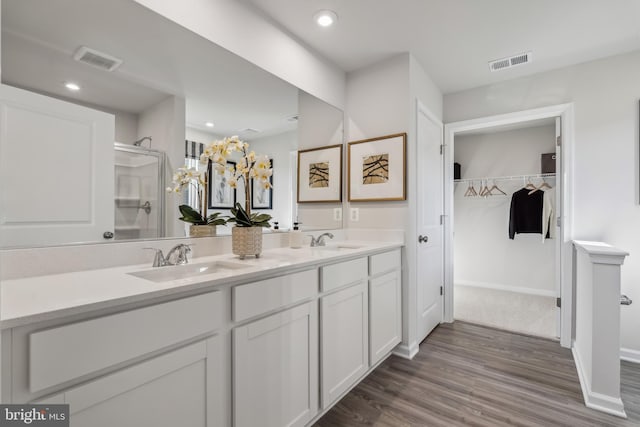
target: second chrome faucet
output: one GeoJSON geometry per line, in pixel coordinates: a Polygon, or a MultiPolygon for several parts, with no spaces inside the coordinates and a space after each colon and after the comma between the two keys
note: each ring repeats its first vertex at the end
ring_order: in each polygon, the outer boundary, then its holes
{"type": "Polygon", "coordinates": [[[326,244],[324,239],[325,235],[331,239],[335,236],[331,233],[327,232],[320,235],[317,238],[312,235],[308,235],[311,237],[310,247],[326,246],[326,244]]]}
{"type": "Polygon", "coordinates": [[[166,257],[164,255],[161,249],[153,248],[148,247],[143,249],[149,249],[155,251],[155,255],[153,263],[153,267],[159,267],[173,265],[183,265],[188,263],[188,259],[187,255],[192,251],[190,245],[184,244],[181,243],[173,247],[168,253],[166,257]],[[176,261],[172,262],[172,257],[175,253],[175,260],[176,261]]]}

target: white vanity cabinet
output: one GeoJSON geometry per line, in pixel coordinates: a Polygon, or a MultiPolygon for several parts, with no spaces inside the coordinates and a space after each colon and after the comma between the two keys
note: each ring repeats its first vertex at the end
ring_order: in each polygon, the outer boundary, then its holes
{"type": "Polygon", "coordinates": [[[224,426],[224,420],[220,419],[222,413],[220,405],[222,389],[220,358],[220,337],[215,336],[208,339],[189,345],[97,379],[69,389],[59,394],[43,399],[37,403],[66,403],[70,405],[71,427],[125,427],[158,426],[172,427],[180,425],[198,427],[224,426]]]}
{"type": "Polygon", "coordinates": [[[369,346],[370,365],[374,366],[394,348],[402,339],[401,287],[401,257],[400,248],[392,251],[370,256],[369,267],[370,276],[369,281],[369,346]]]}
{"type": "Polygon", "coordinates": [[[197,283],[198,287],[171,295],[149,296],[149,300],[128,300],[125,306],[115,304],[101,309],[18,325],[1,333],[3,403],[68,403],[73,427],[147,426],[244,427],[310,426],[385,358],[401,340],[401,250],[385,248],[361,253],[346,252],[344,257],[335,255],[325,260],[312,258],[280,269],[250,270],[247,276],[197,283]]]}
{"type": "Polygon", "coordinates": [[[221,312],[222,304],[221,292],[216,291],[77,322],[51,326],[39,325],[17,328],[2,336],[11,338],[12,364],[10,374],[12,402],[70,403],[71,425],[75,427],[150,425],[172,427],[178,425],[210,427],[224,425],[223,374],[222,339],[217,332],[222,324],[221,312]]]}
{"type": "Polygon", "coordinates": [[[368,300],[367,277],[367,257],[322,267],[322,289],[332,291],[320,298],[321,316],[321,357],[322,363],[321,380],[322,409],[328,408],[345,392],[351,388],[368,369],[368,300]]]}
{"type": "Polygon", "coordinates": [[[305,425],[318,413],[318,310],[317,306],[318,280],[317,268],[289,275],[238,286],[233,291],[234,319],[244,319],[258,316],[312,297],[312,300],[233,328],[233,403],[234,427],[276,427],[305,425]]]}

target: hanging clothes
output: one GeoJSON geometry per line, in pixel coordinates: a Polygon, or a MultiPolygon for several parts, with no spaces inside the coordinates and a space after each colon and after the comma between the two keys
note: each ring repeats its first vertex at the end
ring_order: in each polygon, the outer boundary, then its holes
{"type": "Polygon", "coordinates": [[[547,238],[555,238],[556,227],[553,220],[554,216],[555,192],[555,188],[550,189],[545,191],[543,197],[542,224],[542,242],[547,238]]]}
{"type": "Polygon", "coordinates": [[[523,188],[513,194],[510,209],[509,232],[509,238],[513,240],[516,234],[525,233],[538,233],[542,234],[543,230],[543,207],[544,191],[538,190],[531,194],[529,189],[523,188]]]}

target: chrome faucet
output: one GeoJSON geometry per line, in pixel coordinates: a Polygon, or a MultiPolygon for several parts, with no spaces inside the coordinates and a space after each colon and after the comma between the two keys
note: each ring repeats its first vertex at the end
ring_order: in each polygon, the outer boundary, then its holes
{"type": "Polygon", "coordinates": [[[317,238],[312,235],[308,235],[311,237],[310,247],[326,246],[326,244],[323,237],[328,236],[331,240],[332,238],[333,240],[334,236],[332,233],[327,232],[320,235],[317,238]]]}
{"type": "Polygon", "coordinates": [[[191,252],[190,246],[186,244],[178,244],[169,251],[166,257],[166,261],[168,265],[183,265],[188,263],[187,254],[191,252]],[[171,263],[171,258],[174,252],[178,251],[175,262],[171,263]]]}
{"type": "Polygon", "coordinates": [[[187,254],[191,252],[190,246],[186,244],[178,244],[171,249],[166,257],[164,255],[161,249],[147,247],[143,249],[149,249],[155,251],[155,255],[152,267],[159,267],[171,265],[183,265],[188,263],[187,254]],[[171,257],[177,250],[177,254],[175,262],[171,262],[171,257]]]}

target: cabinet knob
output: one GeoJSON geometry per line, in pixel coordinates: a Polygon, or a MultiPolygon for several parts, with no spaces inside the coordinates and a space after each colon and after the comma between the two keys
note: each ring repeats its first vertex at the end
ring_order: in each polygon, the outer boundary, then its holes
{"type": "Polygon", "coordinates": [[[428,236],[419,235],[418,240],[419,243],[427,243],[428,241],[428,236]]]}
{"type": "Polygon", "coordinates": [[[103,238],[106,239],[112,239],[114,237],[114,233],[110,231],[105,231],[103,234],[103,238]]]}

